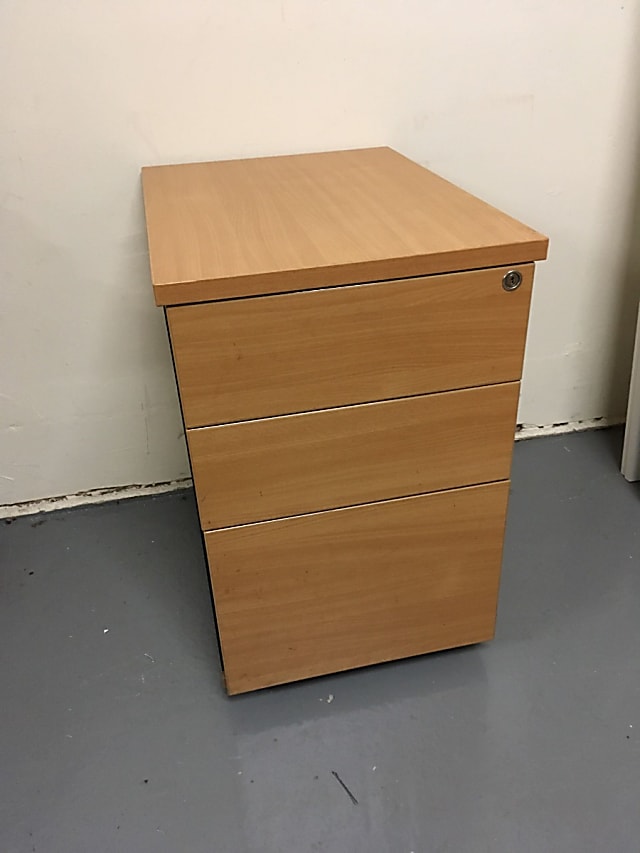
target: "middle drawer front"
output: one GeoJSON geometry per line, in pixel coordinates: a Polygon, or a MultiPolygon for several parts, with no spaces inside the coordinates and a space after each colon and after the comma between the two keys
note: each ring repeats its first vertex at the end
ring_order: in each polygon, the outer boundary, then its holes
{"type": "Polygon", "coordinates": [[[310,413],[186,431],[188,440],[202,529],[206,530],[504,479],[509,478],[518,396],[519,382],[504,384],[310,413]]]}

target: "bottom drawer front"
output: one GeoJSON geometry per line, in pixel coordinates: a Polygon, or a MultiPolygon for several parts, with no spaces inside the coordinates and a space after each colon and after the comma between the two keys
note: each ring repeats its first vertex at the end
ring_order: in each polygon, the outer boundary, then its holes
{"type": "Polygon", "coordinates": [[[493,637],[509,482],[491,484],[205,533],[228,692],[236,693],[365,665],[486,640],[493,637]]]}

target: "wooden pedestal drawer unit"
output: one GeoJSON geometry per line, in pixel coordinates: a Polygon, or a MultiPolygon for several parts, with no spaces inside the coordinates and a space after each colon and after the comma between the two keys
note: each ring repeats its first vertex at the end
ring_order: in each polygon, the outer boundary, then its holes
{"type": "Polygon", "coordinates": [[[236,693],[313,676],[491,639],[494,633],[514,431],[535,261],[546,257],[548,239],[387,148],[144,168],[143,182],[152,278],[157,303],[165,308],[211,582],[227,691],[236,693]]]}

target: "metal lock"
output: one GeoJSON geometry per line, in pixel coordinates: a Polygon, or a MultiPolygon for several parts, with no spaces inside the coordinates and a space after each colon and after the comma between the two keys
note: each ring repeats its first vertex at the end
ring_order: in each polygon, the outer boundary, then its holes
{"type": "Polygon", "coordinates": [[[514,291],[522,284],[522,274],[516,270],[511,270],[504,275],[502,282],[504,291],[514,291]]]}

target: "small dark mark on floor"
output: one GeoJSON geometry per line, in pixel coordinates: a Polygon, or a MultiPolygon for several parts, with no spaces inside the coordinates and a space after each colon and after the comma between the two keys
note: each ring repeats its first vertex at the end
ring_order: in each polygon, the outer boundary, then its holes
{"type": "Polygon", "coordinates": [[[275,736],[273,739],[273,742],[277,742],[278,740],[277,736],[276,738],[275,736]]]}
{"type": "Polygon", "coordinates": [[[41,519],[31,524],[31,527],[34,528],[38,527],[44,524],[46,520],[47,519],[41,519]]]}
{"type": "Polygon", "coordinates": [[[9,525],[12,524],[15,519],[13,518],[8,518],[6,519],[5,520],[5,524],[9,525]]]}
{"type": "Polygon", "coordinates": [[[358,801],[354,795],[340,777],[338,773],[332,770],[331,773],[336,779],[342,787],[349,797],[354,805],[358,805],[358,801]]]}
{"type": "Polygon", "coordinates": [[[34,571],[32,570],[31,572],[30,570],[28,574],[30,575],[34,575],[34,571]]]}
{"type": "Polygon", "coordinates": [[[149,780],[148,779],[144,779],[144,784],[148,784],[149,780]]]}
{"type": "Polygon", "coordinates": [[[252,780],[251,778],[250,783],[252,783],[253,785],[254,781],[253,778],[252,780]]]}
{"type": "Polygon", "coordinates": [[[314,777],[314,780],[318,780],[319,778],[318,774],[317,776],[316,774],[314,777]]]}

